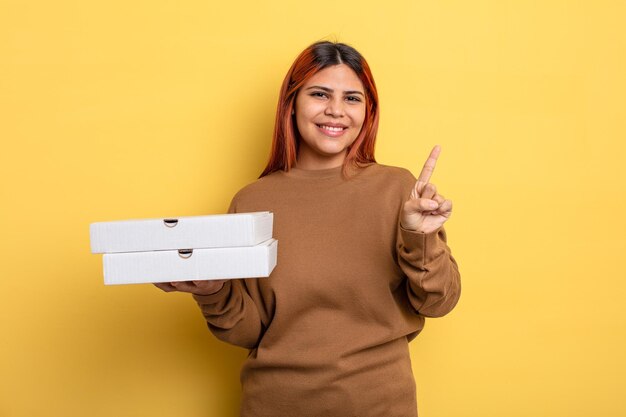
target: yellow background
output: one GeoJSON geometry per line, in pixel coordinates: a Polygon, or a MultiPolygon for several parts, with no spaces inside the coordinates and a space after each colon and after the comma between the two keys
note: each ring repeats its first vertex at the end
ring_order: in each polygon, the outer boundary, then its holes
{"type": "Polygon", "coordinates": [[[456,205],[448,227],[450,244],[462,271],[463,295],[457,308],[445,318],[428,320],[424,331],[411,345],[421,417],[626,416],[626,288],[625,259],[626,5],[623,1],[355,1],[277,2],[1,0],[0,5],[0,216],[0,417],[63,416],[237,416],[239,392],[238,372],[246,351],[219,342],[209,333],[197,308],[188,295],[163,293],[149,285],[104,287],[101,256],[89,253],[89,223],[122,219],[198,215],[224,212],[234,192],[257,177],[267,160],[279,84],[295,56],[310,43],[326,37],[355,45],[368,58],[379,88],[382,112],[377,151],[378,162],[406,167],[417,174],[432,145],[441,143],[443,150],[433,181],[456,205]]]}

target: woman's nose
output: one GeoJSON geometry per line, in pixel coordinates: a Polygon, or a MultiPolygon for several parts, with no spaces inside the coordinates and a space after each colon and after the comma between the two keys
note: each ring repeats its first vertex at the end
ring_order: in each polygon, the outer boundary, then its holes
{"type": "Polygon", "coordinates": [[[341,117],[345,114],[344,113],[343,101],[339,99],[340,100],[334,99],[332,99],[328,101],[327,106],[325,112],[325,114],[333,117],[341,117]]]}

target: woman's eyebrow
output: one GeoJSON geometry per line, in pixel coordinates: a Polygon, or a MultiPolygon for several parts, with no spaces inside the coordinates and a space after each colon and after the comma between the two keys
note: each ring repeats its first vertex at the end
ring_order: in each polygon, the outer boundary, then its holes
{"type": "MultiPolygon", "coordinates": [[[[334,92],[334,90],[330,88],[322,86],[315,86],[315,85],[307,88],[306,90],[315,89],[320,89],[327,92],[332,93],[334,92]]],[[[346,95],[353,94],[360,94],[358,95],[364,96],[364,95],[361,91],[355,90],[350,90],[348,91],[344,91],[345,96],[346,95]]]]}

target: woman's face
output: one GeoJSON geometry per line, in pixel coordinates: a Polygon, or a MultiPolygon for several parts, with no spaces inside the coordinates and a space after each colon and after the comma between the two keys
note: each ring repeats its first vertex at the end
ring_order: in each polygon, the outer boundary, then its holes
{"type": "Polygon", "coordinates": [[[346,156],[348,147],[355,141],[361,130],[365,117],[366,110],[365,91],[362,83],[354,71],[344,63],[325,68],[314,75],[299,89],[295,102],[295,113],[296,125],[301,138],[297,158],[297,167],[305,169],[323,169],[341,166],[346,156]]]}

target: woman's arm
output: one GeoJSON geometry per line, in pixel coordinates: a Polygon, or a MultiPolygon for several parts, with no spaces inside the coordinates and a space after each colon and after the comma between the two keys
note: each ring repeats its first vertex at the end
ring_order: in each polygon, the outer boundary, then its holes
{"type": "Polygon", "coordinates": [[[409,300],[412,306],[419,314],[429,317],[440,317],[451,311],[459,300],[461,289],[460,276],[457,265],[446,243],[446,234],[443,228],[430,233],[423,233],[407,230],[398,224],[397,247],[398,263],[407,277],[406,289],[409,300]]]}
{"type": "Polygon", "coordinates": [[[218,292],[208,295],[202,295],[194,294],[193,297],[198,304],[211,332],[219,339],[232,344],[249,349],[255,348],[258,344],[262,329],[260,317],[256,306],[246,289],[244,279],[227,280],[218,292]]]}
{"type": "Polygon", "coordinates": [[[450,218],[452,210],[452,202],[439,194],[435,185],[430,183],[430,178],[434,170],[441,148],[435,145],[412,189],[409,199],[403,204],[397,228],[397,245],[398,263],[408,278],[406,290],[411,304],[416,311],[425,316],[436,317],[445,315],[453,309],[459,299],[461,287],[458,267],[447,244],[446,234],[442,225],[450,218]]]}
{"type": "Polygon", "coordinates": [[[262,326],[256,305],[246,290],[244,280],[238,279],[230,280],[204,281],[190,281],[153,284],[166,292],[178,291],[190,293],[198,304],[210,330],[217,338],[228,343],[248,349],[252,349],[256,347],[260,338],[262,326]]]}

